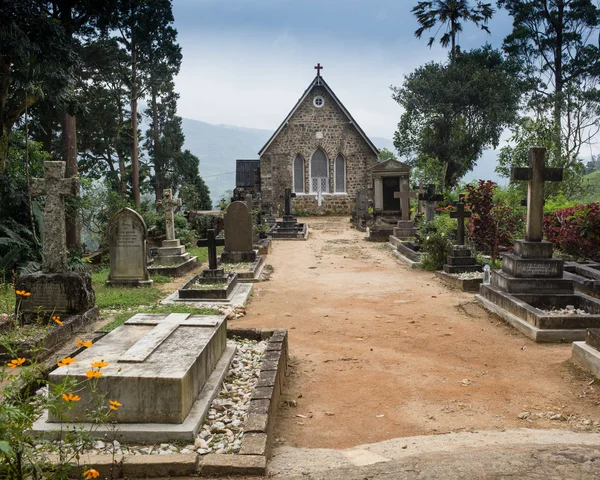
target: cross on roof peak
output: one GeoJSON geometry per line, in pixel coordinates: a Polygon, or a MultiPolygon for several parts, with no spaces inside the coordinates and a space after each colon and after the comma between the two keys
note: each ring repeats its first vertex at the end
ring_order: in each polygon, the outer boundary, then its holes
{"type": "Polygon", "coordinates": [[[321,77],[320,76],[320,70],[324,68],[324,67],[319,64],[321,63],[319,63],[313,68],[317,70],[317,76],[321,77]]]}

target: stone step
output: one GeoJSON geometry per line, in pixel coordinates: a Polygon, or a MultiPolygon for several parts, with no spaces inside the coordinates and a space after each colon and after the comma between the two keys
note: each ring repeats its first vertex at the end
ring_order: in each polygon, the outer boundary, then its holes
{"type": "Polygon", "coordinates": [[[178,239],[174,239],[176,240],[163,240],[162,245],[162,247],[167,248],[179,247],[180,245],[180,240],[178,239]]]}
{"type": "Polygon", "coordinates": [[[573,293],[574,289],[573,283],[570,279],[564,278],[529,278],[515,277],[510,275],[505,272],[497,270],[492,272],[491,279],[491,284],[509,293],[548,293],[566,294],[573,293]]]}
{"type": "Polygon", "coordinates": [[[481,271],[481,267],[478,265],[451,265],[445,264],[443,267],[444,272],[451,274],[477,272],[481,271]]]}
{"type": "Polygon", "coordinates": [[[472,253],[470,247],[469,247],[465,245],[453,245],[451,251],[450,256],[457,257],[471,257],[472,253]]]}
{"type": "Polygon", "coordinates": [[[181,255],[185,253],[185,246],[177,246],[173,247],[162,247],[158,249],[158,255],[162,257],[163,256],[172,256],[181,255]]]}
{"type": "Polygon", "coordinates": [[[474,257],[458,256],[453,256],[451,255],[447,257],[447,264],[449,265],[460,266],[467,266],[476,265],[476,260],[474,257]]]}
{"type": "Polygon", "coordinates": [[[563,268],[564,260],[556,258],[537,259],[523,258],[514,254],[505,254],[502,258],[502,271],[512,276],[520,278],[562,278],[563,274],[563,268]]]}
{"type": "Polygon", "coordinates": [[[393,235],[390,235],[388,241],[391,244],[395,247],[396,247],[401,244],[402,244],[402,240],[398,238],[393,235]]]}
{"type": "Polygon", "coordinates": [[[514,250],[515,254],[523,258],[532,259],[548,259],[552,258],[553,246],[551,242],[546,241],[538,242],[534,242],[523,240],[517,240],[514,245],[514,250]]]}
{"type": "Polygon", "coordinates": [[[159,255],[156,259],[157,263],[161,265],[175,265],[183,263],[190,259],[190,254],[186,252],[182,255],[162,256],[159,255]]]}

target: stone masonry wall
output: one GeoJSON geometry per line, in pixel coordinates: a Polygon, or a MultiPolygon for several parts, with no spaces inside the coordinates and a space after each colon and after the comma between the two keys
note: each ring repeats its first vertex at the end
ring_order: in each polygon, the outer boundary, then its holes
{"type": "MultiPolygon", "coordinates": [[[[273,142],[261,157],[261,187],[263,200],[271,202],[283,211],[283,196],[285,188],[292,187],[293,176],[292,171],[293,160],[299,154],[304,158],[305,192],[310,192],[309,164],[313,152],[320,147],[325,151],[329,160],[329,192],[334,192],[334,159],[341,153],[346,160],[346,194],[323,194],[323,207],[326,212],[343,214],[350,213],[354,206],[357,191],[363,188],[372,189],[372,180],[369,169],[377,163],[376,156],[356,128],[328,94],[325,88],[315,86],[273,142]],[[315,107],[312,100],[319,95],[326,101],[321,108],[315,107]]],[[[316,194],[297,194],[293,202],[294,213],[317,213],[317,199],[316,194]]]]}

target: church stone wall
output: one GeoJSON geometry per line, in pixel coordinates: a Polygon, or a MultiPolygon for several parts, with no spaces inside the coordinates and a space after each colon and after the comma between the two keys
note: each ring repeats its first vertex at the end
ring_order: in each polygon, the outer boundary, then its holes
{"type": "MultiPolygon", "coordinates": [[[[329,160],[329,194],[323,195],[323,208],[325,212],[344,214],[350,213],[354,207],[357,192],[362,188],[372,189],[372,180],[369,169],[378,162],[375,154],[354,126],[323,87],[315,86],[298,108],[287,124],[260,158],[261,164],[261,188],[263,200],[273,203],[282,213],[284,202],[283,197],[285,188],[292,187],[293,178],[292,167],[294,158],[299,154],[305,159],[305,192],[310,192],[309,168],[311,155],[319,147],[325,151],[329,160]],[[334,194],[334,164],[334,160],[341,153],[346,160],[346,194],[334,194]],[[326,103],[320,108],[313,106],[314,96],[322,96],[326,103]]],[[[306,193],[297,195],[293,202],[294,213],[317,213],[317,195],[306,193]]]]}

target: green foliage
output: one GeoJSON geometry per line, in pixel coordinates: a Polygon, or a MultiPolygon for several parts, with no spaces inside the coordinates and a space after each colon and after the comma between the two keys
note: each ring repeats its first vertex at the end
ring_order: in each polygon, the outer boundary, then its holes
{"type": "Polygon", "coordinates": [[[228,207],[231,202],[231,200],[233,196],[233,191],[231,190],[226,190],[221,196],[217,205],[217,208],[222,211],[225,211],[228,207]]]}
{"type": "MultiPolygon", "coordinates": [[[[511,168],[529,166],[529,151],[532,146],[541,146],[547,149],[546,165],[550,167],[564,168],[563,182],[546,182],[545,187],[545,198],[547,199],[561,194],[570,199],[580,191],[585,168],[581,160],[564,150],[559,159],[556,155],[557,152],[554,133],[554,123],[544,118],[534,119],[523,117],[511,128],[512,134],[507,145],[501,148],[498,158],[498,165],[494,171],[506,178],[510,178],[511,168]]],[[[526,198],[527,182],[515,182],[515,186],[526,198]]]]}
{"type": "Polygon", "coordinates": [[[440,270],[446,262],[447,257],[450,252],[452,244],[450,239],[455,230],[455,221],[450,218],[448,214],[441,214],[435,216],[433,220],[427,225],[422,218],[419,223],[419,227],[418,231],[419,235],[421,251],[423,252],[421,263],[422,268],[426,270],[440,270]]]}
{"type": "Polygon", "coordinates": [[[574,200],[586,204],[595,202],[600,201],[600,171],[597,171],[585,176],[582,182],[583,186],[580,192],[574,196],[574,200]]]}
{"type": "Polygon", "coordinates": [[[444,182],[445,187],[455,186],[463,175],[472,170],[484,149],[498,146],[502,131],[515,120],[520,96],[520,85],[510,71],[510,67],[499,52],[488,46],[459,55],[454,65],[430,63],[420,67],[407,76],[401,88],[392,87],[393,97],[405,110],[394,135],[394,144],[400,155],[407,157],[410,165],[423,167],[433,158],[442,163],[445,169],[444,182]]]}
{"type": "Polygon", "coordinates": [[[397,156],[392,152],[386,148],[382,148],[379,152],[378,160],[379,162],[383,162],[391,159],[392,160],[397,160],[397,156]]]}
{"type": "Polygon", "coordinates": [[[432,157],[425,154],[419,154],[417,158],[415,159],[414,164],[415,165],[411,171],[411,179],[416,186],[420,181],[424,185],[432,184],[437,185],[443,185],[444,179],[445,164],[435,157],[432,157]]]}

